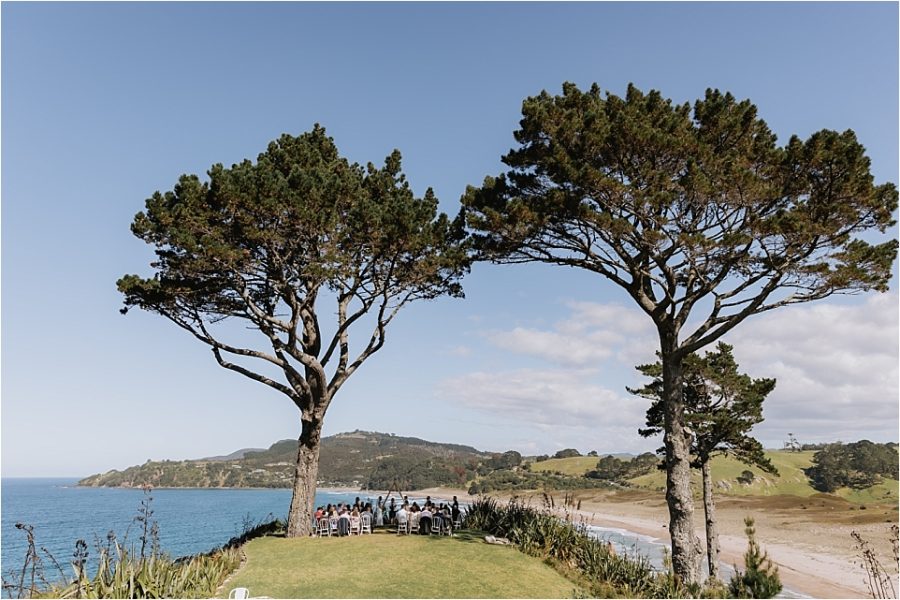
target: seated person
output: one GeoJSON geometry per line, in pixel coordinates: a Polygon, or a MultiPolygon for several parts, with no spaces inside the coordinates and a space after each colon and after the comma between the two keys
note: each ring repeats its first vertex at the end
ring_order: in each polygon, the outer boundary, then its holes
{"type": "Polygon", "coordinates": [[[398,525],[405,524],[408,522],[408,513],[406,509],[406,505],[404,503],[397,512],[395,516],[396,516],[396,521],[398,525]]]}
{"type": "Polygon", "coordinates": [[[338,535],[341,536],[349,535],[350,523],[350,512],[344,508],[338,518],[338,535]]]}
{"type": "Polygon", "coordinates": [[[419,532],[422,534],[429,534],[431,529],[433,513],[430,510],[427,505],[419,514],[419,532]]]}

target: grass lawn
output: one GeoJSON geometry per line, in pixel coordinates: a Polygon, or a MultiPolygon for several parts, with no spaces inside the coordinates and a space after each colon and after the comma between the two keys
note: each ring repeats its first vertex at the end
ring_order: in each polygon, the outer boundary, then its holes
{"type": "Polygon", "coordinates": [[[279,598],[571,598],[578,587],[540,560],[523,554],[513,547],[485,544],[481,532],[464,531],[451,538],[444,536],[403,536],[382,532],[360,537],[287,539],[279,537],[266,537],[253,540],[244,546],[248,561],[227,583],[219,597],[227,597],[228,591],[236,587],[247,587],[252,595],[279,598]]]}

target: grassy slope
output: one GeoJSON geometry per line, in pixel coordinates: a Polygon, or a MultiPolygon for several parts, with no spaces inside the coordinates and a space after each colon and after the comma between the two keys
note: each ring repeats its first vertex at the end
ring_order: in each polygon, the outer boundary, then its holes
{"type": "Polygon", "coordinates": [[[532,463],[530,469],[535,472],[547,471],[560,472],[566,475],[582,475],[596,467],[599,457],[589,457],[584,456],[577,457],[554,459],[549,459],[544,461],[532,463]]]}
{"type": "Polygon", "coordinates": [[[229,582],[220,596],[225,598],[229,590],[238,587],[248,587],[251,595],[281,598],[550,598],[572,597],[577,586],[539,560],[525,555],[512,547],[486,544],[477,533],[465,532],[452,538],[431,536],[400,536],[380,532],[373,535],[349,538],[293,539],[270,537],[253,540],[245,546],[247,562],[229,582]]]}
{"type": "MultiPolygon", "coordinates": [[[[790,495],[807,497],[820,493],[811,487],[803,469],[811,465],[813,451],[797,452],[767,451],[766,453],[779,472],[779,476],[769,475],[757,468],[751,468],[730,457],[715,457],[712,463],[713,482],[725,481],[729,488],[715,487],[717,493],[738,496],[759,496],[790,495]],[[751,485],[738,484],[735,479],[745,470],[751,470],[756,477],[751,485]]],[[[883,483],[864,490],[853,490],[845,488],[837,491],[836,495],[855,503],[897,502],[899,481],[887,478],[883,483]]],[[[574,457],[565,459],[552,459],[531,465],[533,470],[548,470],[559,471],[572,475],[582,474],[594,468],[598,459],[591,457],[574,457]]],[[[664,474],[660,471],[635,478],[630,481],[638,487],[663,491],[665,484],[664,474]]],[[[695,472],[695,479],[699,485],[699,474],[695,472]]]]}

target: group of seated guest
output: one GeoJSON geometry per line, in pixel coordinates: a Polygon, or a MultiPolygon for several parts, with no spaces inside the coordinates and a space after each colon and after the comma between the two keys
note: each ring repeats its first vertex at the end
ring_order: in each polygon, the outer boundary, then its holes
{"type": "Polygon", "coordinates": [[[356,501],[353,505],[343,503],[339,503],[335,505],[329,503],[326,507],[318,506],[315,515],[315,523],[319,524],[321,519],[336,519],[336,531],[337,535],[348,535],[354,531],[359,533],[361,520],[366,518],[371,525],[373,517],[373,509],[371,503],[362,504],[357,496],[356,501]]]}
{"type": "Polygon", "coordinates": [[[449,532],[453,524],[459,516],[459,507],[455,496],[452,504],[436,504],[432,502],[429,495],[421,508],[416,501],[410,505],[406,500],[396,513],[393,522],[400,528],[404,528],[408,531],[416,531],[421,534],[431,534],[433,524],[437,531],[449,532]]]}
{"type": "Polygon", "coordinates": [[[458,521],[460,514],[459,504],[455,495],[452,503],[433,503],[429,495],[421,508],[417,502],[410,503],[408,496],[404,496],[400,504],[393,497],[387,502],[380,496],[374,505],[370,502],[361,502],[358,496],[353,504],[346,503],[330,504],[324,507],[318,506],[315,512],[314,521],[318,534],[322,536],[322,519],[328,520],[328,535],[348,535],[352,533],[361,533],[365,528],[370,533],[377,527],[401,525],[408,531],[417,531],[424,534],[430,533],[434,522],[440,517],[439,531],[449,532],[453,523],[458,521]],[[364,528],[360,526],[365,522],[370,527],[364,528]]]}

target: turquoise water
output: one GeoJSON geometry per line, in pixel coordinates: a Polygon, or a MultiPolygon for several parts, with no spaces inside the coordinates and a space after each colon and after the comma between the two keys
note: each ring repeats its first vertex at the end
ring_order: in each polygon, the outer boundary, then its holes
{"type": "MultiPolygon", "coordinates": [[[[139,548],[141,532],[133,520],[145,495],[141,490],[113,488],[81,488],[74,486],[78,479],[4,478],[0,481],[0,496],[2,500],[2,554],[0,561],[3,574],[22,566],[27,546],[26,535],[14,527],[18,521],[33,526],[36,545],[47,549],[70,575],[69,565],[76,539],[84,539],[95,557],[94,540],[106,540],[107,532],[114,531],[118,539],[139,548]]],[[[152,491],[153,518],[158,521],[160,545],[164,551],[175,557],[205,552],[222,545],[241,532],[246,518],[255,523],[275,517],[285,519],[288,512],[291,494],[288,489],[161,489],[152,491]]],[[[317,504],[351,501],[358,495],[364,499],[366,494],[342,494],[318,492],[317,504]]],[[[45,555],[41,552],[49,577],[55,573],[45,555]]]]}

